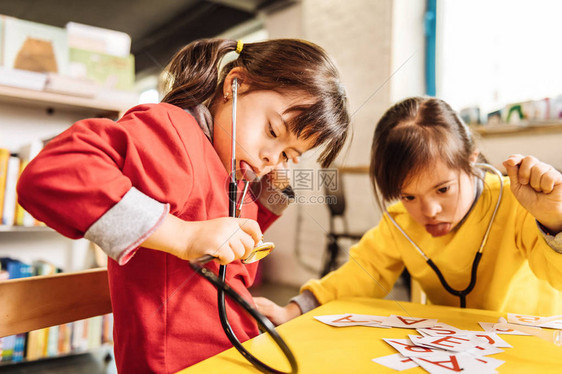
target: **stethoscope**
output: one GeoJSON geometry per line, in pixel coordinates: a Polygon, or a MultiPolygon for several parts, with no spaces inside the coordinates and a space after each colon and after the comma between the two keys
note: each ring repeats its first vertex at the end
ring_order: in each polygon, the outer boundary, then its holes
{"type": "MultiPolygon", "coordinates": [[[[255,309],[225,282],[226,272],[226,265],[220,265],[218,276],[203,266],[216,258],[211,255],[206,255],[190,263],[192,269],[202,276],[217,288],[218,294],[218,308],[221,324],[230,342],[243,356],[247,360],[259,370],[266,373],[285,374],[285,372],[274,369],[261,361],[244,348],[236,336],[229,323],[225,305],[225,294],[246,311],[255,319],[261,330],[267,332],[285,355],[291,367],[290,374],[298,373],[298,365],[292,352],[276,330],[272,322],[255,309]]],[[[236,204],[238,195],[238,185],[236,177],[236,160],[235,156],[236,142],[236,122],[237,90],[238,86],[236,77],[232,84],[232,93],[233,97],[232,108],[232,117],[231,168],[228,193],[229,197],[229,217],[238,217],[248,189],[249,183],[246,179],[238,208],[236,204]]],[[[246,264],[257,261],[269,254],[274,247],[273,243],[264,243],[260,241],[247,258],[241,261],[246,264]]]]}
{"type": "Polygon", "coordinates": [[[398,224],[385,208],[386,214],[396,227],[405,237],[420,254],[424,258],[426,262],[434,271],[445,289],[451,294],[460,298],[460,308],[466,308],[466,296],[472,291],[476,284],[477,278],[477,271],[479,263],[481,259],[483,250],[487,242],[490,231],[501,202],[503,194],[503,178],[501,173],[494,167],[492,165],[479,163],[474,166],[489,170],[498,176],[500,183],[500,192],[493,212],[482,240],[479,249],[476,254],[472,264],[470,284],[463,290],[457,290],[451,287],[446,280],[439,268],[408,235],[398,224]]]}

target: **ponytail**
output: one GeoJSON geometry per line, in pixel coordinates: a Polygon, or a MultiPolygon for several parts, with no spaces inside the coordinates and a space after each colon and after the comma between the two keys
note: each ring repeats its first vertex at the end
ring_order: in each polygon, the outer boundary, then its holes
{"type": "Polygon", "coordinates": [[[166,68],[164,80],[164,92],[167,92],[162,101],[185,109],[205,102],[214,96],[217,88],[219,73],[219,64],[222,58],[229,52],[235,51],[237,46],[236,41],[220,39],[203,39],[191,43],[186,46],[176,54],[166,68]]]}

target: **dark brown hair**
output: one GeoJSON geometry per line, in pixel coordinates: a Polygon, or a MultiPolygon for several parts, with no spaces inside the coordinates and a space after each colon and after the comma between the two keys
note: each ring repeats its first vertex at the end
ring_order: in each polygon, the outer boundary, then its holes
{"type": "Polygon", "coordinates": [[[313,100],[312,104],[293,106],[288,110],[298,112],[288,124],[290,131],[303,139],[315,138],[313,146],[326,145],[318,159],[323,168],[330,165],[342,148],[346,139],[350,122],[345,91],[339,81],[339,75],[334,65],[322,48],[308,41],[293,39],[279,39],[245,44],[237,59],[229,63],[219,72],[219,65],[222,58],[229,52],[235,51],[237,42],[232,40],[216,39],[205,39],[190,43],[175,55],[166,69],[166,89],[169,90],[162,101],[185,109],[203,103],[207,105],[222,97],[222,88],[225,77],[235,67],[241,67],[245,74],[244,83],[248,84],[248,92],[259,90],[271,90],[284,94],[295,91],[310,96],[313,100]]]}
{"type": "Polygon", "coordinates": [[[378,201],[380,196],[385,201],[389,201],[399,198],[404,183],[410,178],[427,168],[435,159],[441,159],[452,169],[461,170],[470,175],[479,176],[470,161],[470,157],[475,151],[474,139],[469,129],[457,114],[447,103],[440,99],[429,97],[412,97],[399,102],[386,111],[376,126],[371,152],[370,177],[378,201]]]}

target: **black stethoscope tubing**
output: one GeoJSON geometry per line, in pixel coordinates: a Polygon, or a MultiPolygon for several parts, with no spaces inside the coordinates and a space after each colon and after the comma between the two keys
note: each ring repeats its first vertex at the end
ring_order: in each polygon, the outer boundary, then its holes
{"type": "Polygon", "coordinates": [[[466,308],[466,296],[472,291],[476,284],[477,278],[477,271],[480,260],[482,256],[482,252],[477,252],[473,261],[471,273],[471,277],[469,285],[463,290],[456,290],[450,286],[437,266],[431,259],[427,259],[426,262],[435,272],[444,288],[450,293],[460,298],[460,308],[466,308]]]}
{"type": "MultiPolygon", "coordinates": [[[[217,288],[217,296],[218,310],[221,324],[226,335],[233,346],[241,353],[244,358],[252,364],[259,370],[266,373],[279,374],[286,374],[286,372],[280,371],[269,366],[261,361],[244,348],[232,329],[229,323],[225,304],[225,293],[255,319],[262,331],[266,331],[279,347],[286,357],[291,367],[289,374],[296,374],[298,371],[298,365],[292,352],[276,330],[272,322],[260,313],[254,308],[226,283],[226,265],[220,265],[218,276],[208,269],[203,266],[203,265],[216,258],[210,255],[205,255],[197,260],[189,263],[193,270],[206,279],[217,288]]],[[[238,191],[238,186],[236,178],[236,164],[235,155],[236,143],[235,139],[236,135],[237,78],[234,78],[232,85],[233,105],[232,112],[232,129],[231,160],[231,170],[228,194],[229,198],[229,217],[236,217],[236,206],[238,191]]]]}
{"type": "Polygon", "coordinates": [[[215,275],[212,271],[204,267],[203,264],[215,258],[211,256],[206,256],[197,262],[190,262],[192,269],[216,287],[218,294],[217,300],[220,320],[224,331],[232,345],[241,353],[243,357],[256,367],[259,370],[266,373],[283,374],[287,372],[280,371],[269,366],[261,361],[244,348],[236,336],[228,320],[225,304],[225,295],[227,295],[253,317],[262,331],[266,331],[276,343],[287,358],[291,367],[290,374],[296,374],[298,371],[298,365],[294,356],[290,349],[275,329],[273,323],[254,308],[225,282],[226,270],[226,265],[221,265],[219,269],[219,276],[215,275]]]}

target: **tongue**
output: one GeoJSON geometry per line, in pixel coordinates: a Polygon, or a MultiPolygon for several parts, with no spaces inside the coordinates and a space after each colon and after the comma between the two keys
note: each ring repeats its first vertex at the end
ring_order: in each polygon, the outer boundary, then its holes
{"type": "Polygon", "coordinates": [[[441,223],[437,224],[429,224],[424,227],[426,227],[426,231],[432,235],[432,236],[436,237],[445,235],[450,231],[451,227],[450,223],[441,223]]]}
{"type": "Polygon", "coordinates": [[[242,178],[250,182],[252,182],[257,179],[257,176],[249,165],[244,161],[240,161],[239,165],[242,176],[242,178]]]}

